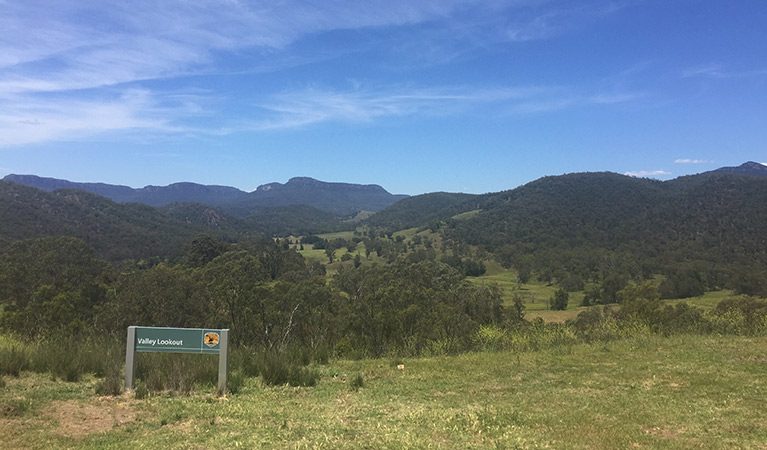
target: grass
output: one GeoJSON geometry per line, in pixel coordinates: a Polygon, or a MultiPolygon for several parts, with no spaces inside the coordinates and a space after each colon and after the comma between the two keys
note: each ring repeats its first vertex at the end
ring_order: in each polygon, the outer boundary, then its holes
{"type": "MultiPolygon", "coordinates": [[[[575,319],[580,312],[589,309],[580,306],[584,295],[583,291],[569,293],[569,299],[568,308],[563,311],[553,311],[548,309],[548,301],[554,294],[558,287],[552,284],[544,283],[534,279],[519,288],[515,270],[505,269],[498,263],[494,261],[486,261],[486,274],[480,277],[468,278],[474,284],[495,283],[503,289],[503,303],[505,307],[512,304],[514,294],[517,293],[523,297],[525,306],[525,317],[529,320],[539,317],[548,322],[564,322],[570,319],[575,319]]],[[[683,302],[693,306],[708,310],[713,308],[721,301],[735,294],[732,290],[707,292],[699,297],[680,299],[670,299],[663,302],[673,305],[683,302]]]]}
{"type": "Polygon", "coordinates": [[[466,212],[453,216],[452,218],[456,220],[466,220],[474,217],[482,211],[478,209],[479,210],[474,210],[466,212]]]}
{"type": "Polygon", "coordinates": [[[324,376],[314,388],[268,387],[256,378],[247,379],[238,394],[222,400],[209,393],[196,393],[189,397],[153,396],[141,401],[125,396],[105,400],[92,395],[95,381],[89,378],[77,383],[53,382],[50,378],[26,372],[0,391],[0,402],[18,407],[17,413],[0,419],[0,437],[6,448],[223,448],[530,448],[543,447],[568,449],[659,448],[763,448],[767,438],[767,413],[762,405],[767,391],[764,351],[767,339],[735,337],[681,337],[672,338],[646,337],[595,345],[580,345],[531,353],[475,353],[458,356],[403,360],[404,371],[384,360],[336,361],[319,368],[324,376]],[[72,424],[60,410],[85,419],[100,408],[114,423],[83,432],[84,423],[72,424]]]}

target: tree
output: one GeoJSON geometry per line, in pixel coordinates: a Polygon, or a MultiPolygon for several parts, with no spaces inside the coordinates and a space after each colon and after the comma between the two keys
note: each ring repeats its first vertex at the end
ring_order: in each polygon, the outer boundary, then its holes
{"type": "Polygon", "coordinates": [[[510,320],[515,321],[523,321],[525,313],[525,307],[522,296],[516,291],[513,295],[513,301],[511,309],[510,320]]]}
{"type": "Polygon", "coordinates": [[[327,247],[325,250],[325,253],[329,260],[329,263],[333,263],[336,251],[336,249],[331,247],[327,247]]]}
{"type": "Polygon", "coordinates": [[[569,294],[564,289],[559,288],[555,292],[553,296],[550,301],[550,308],[553,310],[566,310],[568,305],[569,298],[569,294]]]}
{"type": "Polygon", "coordinates": [[[226,251],[226,246],[207,234],[200,234],[189,245],[185,254],[185,259],[188,265],[192,267],[201,267],[226,251]]]}

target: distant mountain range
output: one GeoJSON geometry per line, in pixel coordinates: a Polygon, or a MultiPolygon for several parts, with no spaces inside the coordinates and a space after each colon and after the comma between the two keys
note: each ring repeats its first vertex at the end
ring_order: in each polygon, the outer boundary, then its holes
{"type": "Polygon", "coordinates": [[[79,189],[108,198],[119,203],[142,203],[152,206],[159,207],[181,202],[190,202],[201,203],[218,208],[238,217],[246,217],[265,209],[283,206],[304,205],[312,207],[324,212],[343,216],[354,214],[361,211],[379,211],[407,196],[391,194],[380,186],[343,183],[328,183],[305,177],[292,178],[286,184],[276,183],[266,184],[249,193],[232,187],[212,185],[204,185],[187,182],[176,183],[166,186],[148,186],[138,189],[125,186],[100,183],[82,183],[59,179],[41,177],[33,175],[20,175],[13,174],[5,176],[4,180],[37,188],[49,192],[58,189],[79,189]]]}
{"type": "Polygon", "coordinates": [[[188,242],[199,233],[211,233],[221,239],[234,240],[258,234],[270,236],[295,236],[350,229],[360,224],[386,233],[411,228],[438,230],[451,245],[472,245],[513,262],[530,253],[565,259],[559,252],[576,250],[599,255],[598,261],[610,260],[605,252],[622,252],[663,267],[674,261],[704,261],[716,264],[767,267],[767,167],[751,162],[742,165],[665,181],[629,177],[613,173],[579,173],[546,177],[507,191],[478,195],[437,192],[407,198],[390,194],[379,186],[323,182],[309,178],[293,178],[286,184],[270,183],[249,194],[233,188],[185,183],[139,189],[101,184],[78,183],[32,176],[10,175],[0,182],[0,249],[20,239],[53,235],[79,237],[94,247],[103,257],[113,260],[179,256],[188,242]],[[343,221],[337,214],[361,211],[380,211],[359,222],[343,221]]]}

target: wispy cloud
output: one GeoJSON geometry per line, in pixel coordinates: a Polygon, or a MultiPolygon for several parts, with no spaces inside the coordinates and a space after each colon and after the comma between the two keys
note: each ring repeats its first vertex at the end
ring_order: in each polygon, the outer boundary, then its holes
{"type": "Polygon", "coordinates": [[[367,123],[379,118],[418,115],[432,117],[462,113],[478,108],[493,107],[508,114],[532,114],[592,104],[611,104],[633,100],[637,95],[623,94],[600,94],[589,96],[571,95],[565,87],[527,86],[525,87],[482,89],[467,87],[435,87],[427,88],[395,87],[372,89],[360,87],[350,91],[311,88],[281,93],[257,105],[263,112],[263,118],[251,124],[253,128],[263,130],[287,129],[325,122],[367,123]]]}
{"type": "MultiPolygon", "coordinates": [[[[89,99],[79,99],[67,98],[36,100],[26,99],[25,103],[13,105],[0,113],[0,147],[31,144],[55,140],[63,141],[80,140],[106,133],[140,130],[145,133],[182,133],[190,130],[171,122],[167,113],[168,107],[164,105],[148,91],[130,90],[111,98],[89,99]]],[[[193,105],[186,105],[188,112],[191,116],[197,110],[193,105]]],[[[173,115],[177,115],[184,106],[175,105],[173,115]]]]}
{"type": "Polygon", "coordinates": [[[696,77],[723,79],[748,78],[763,76],[767,76],[767,69],[734,70],[724,65],[717,63],[712,63],[684,69],[681,73],[681,78],[698,78],[696,77]]]}
{"type": "MultiPolygon", "coordinates": [[[[351,30],[411,29],[426,30],[422,40],[405,33],[410,44],[441,47],[432,59],[408,48],[409,57],[432,61],[448,60],[465,51],[499,42],[520,42],[551,37],[610,13],[617,3],[609,0],[593,0],[574,6],[543,0],[373,0],[362,2],[334,0],[319,3],[300,1],[178,0],[156,1],[83,0],[57,3],[54,8],[43,2],[0,1],[0,110],[0,147],[59,140],[86,139],[111,131],[142,130],[159,133],[225,133],[231,123],[201,129],[181,124],[204,108],[206,93],[191,101],[172,100],[149,81],[208,75],[275,70],[306,61],[307,57],[291,51],[296,44],[324,33],[351,30]]],[[[260,107],[259,114],[248,119],[258,129],[277,129],[330,121],[368,122],[377,118],[419,114],[442,114],[481,104],[507,104],[521,112],[553,110],[585,103],[602,104],[626,101],[620,95],[564,96],[535,88],[470,88],[390,89],[344,92],[318,89],[292,90],[267,98],[249,98],[260,107]]],[[[354,43],[330,53],[361,50],[354,43]]]]}
{"type": "Polygon", "coordinates": [[[685,158],[675,159],[674,163],[679,164],[706,164],[711,162],[713,162],[708,160],[688,159],[685,158]]]}
{"type": "Polygon", "coordinates": [[[672,174],[668,171],[662,170],[655,170],[653,171],[629,171],[624,173],[624,175],[635,177],[654,177],[667,176],[672,174]]]}

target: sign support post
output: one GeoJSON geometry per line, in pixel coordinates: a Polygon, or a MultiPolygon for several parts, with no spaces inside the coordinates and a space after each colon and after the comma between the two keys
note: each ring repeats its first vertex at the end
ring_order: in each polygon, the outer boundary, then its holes
{"type": "Polygon", "coordinates": [[[218,378],[218,391],[221,396],[225,393],[228,380],[228,365],[229,329],[166,328],[158,327],[145,327],[129,326],[127,332],[125,378],[125,389],[135,389],[136,352],[163,352],[209,354],[215,354],[219,355],[218,378]]]}
{"type": "Polygon", "coordinates": [[[125,390],[131,390],[135,389],[135,378],[136,360],[135,356],[136,342],[136,326],[129,326],[127,331],[126,352],[125,377],[125,390]]]}
{"type": "Polygon", "coordinates": [[[229,362],[228,341],[229,329],[222,329],[220,335],[220,343],[218,373],[218,392],[220,396],[225,394],[228,382],[228,368],[229,362]]]}

